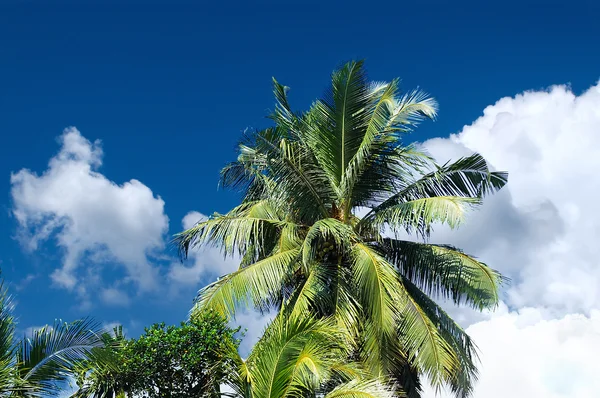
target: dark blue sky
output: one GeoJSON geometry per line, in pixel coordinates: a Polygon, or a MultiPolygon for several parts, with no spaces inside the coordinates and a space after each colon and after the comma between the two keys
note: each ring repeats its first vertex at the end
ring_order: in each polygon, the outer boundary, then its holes
{"type": "MultiPolygon", "coordinates": [[[[211,3],[172,1],[53,1],[9,1],[0,1],[0,205],[0,262],[5,279],[14,285],[31,272],[43,274],[17,293],[22,326],[42,324],[60,316],[69,319],[83,315],[72,306],[73,294],[49,286],[49,272],[60,265],[61,256],[49,242],[44,252],[25,254],[14,238],[18,225],[11,215],[10,174],[26,167],[41,174],[58,148],[56,139],[67,126],[76,126],[87,139],[102,139],[105,156],[100,172],[119,185],[133,178],[140,180],[165,201],[171,234],[179,231],[181,218],[191,209],[203,212],[225,211],[236,203],[236,196],[216,190],[219,169],[234,156],[234,146],[244,128],[266,126],[265,117],[272,105],[271,76],[291,87],[290,97],[296,108],[304,108],[325,89],[331,71],[346,60],[364,58],[371,78],[382,81],[401,76],[404,88],[422,87],[440,102],[439,121],[426,124],[412,137],[416,140],[453,133],[475,120],[486,106],[503,97],[556,84],[571,84],[576,93],[586,89],[600,78],[600,54],[598,50],[600,5],[593,1],[459,2],[455,1],[395,2],[229,2],[211,3]]],[[[100,303],[89,311],[103,321],[135,319],[143,325],[162,320],[174,322],[184,318],[193,295],[188,300],[165,304],[154,298],[136,298],[128,308],[109,308],[100,303]]]]}

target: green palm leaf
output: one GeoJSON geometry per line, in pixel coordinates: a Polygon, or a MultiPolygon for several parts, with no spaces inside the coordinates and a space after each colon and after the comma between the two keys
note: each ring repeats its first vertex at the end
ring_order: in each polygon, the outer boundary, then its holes
{"type": "Polygon", "coordinates": [[[375,222],[378,226],[385,221],[392,229],[401,228],[406,228],[406,224],[395,224],[393,216],[402,221],[402,215],[406,216],[410,212],[411,208],[416,206],[418,210],[431,209],[430,213],[426,212],[422,215],[429,215],[429,218],[421,218],[418,223],[412,222],[409,226],[420,225],[420,234],[427,234],[428,228],[432,222],[439,221],[447,222],[452,226],[456,226],[462,219],[462,215],[466,207],[480,204],[480,199],[484,196],[500,189],[507,183],[507,174],[503,172],[491,172],[483,158],[478,154],[474,154],[468,157],[462,158],[451,164],[437,167],[436,171],[427,174],[416,181],[407,183],[401,190],[373,208],[361,221],[361,225],[375,222]],[[436,210],[440,210],[441,216],[435,216],[436,210]],[[454,208],[453,212],[449,212],[454,208]]]}
{"type": "Polygon", "coordinates": [[[256,303],[270,298],[279,293],[289,276],[295,271],[301,248],[297,247],[288,250],[282,251],[228,275],[202,289],[198,294],[193,311],[206,308],[210,308],[227,317],[234,316],[237,305],[243,303],[247,303],[250,298],[256,303]]]}
{"type": "Polygon", "coordinates": [[[58,383],[64,383],[72,371],[73,367],[87,356],[94,347],[102,346],[101,336],[102,330],[96,322],[90,319],[84,319],[70,323],[57,321],[51,326],[46,326],[33,332],[33,336],[24,338],[17,347],[17,357],[19,374],[22,379],[34,387],[38,394],[57,394],[60,389],[58,383]]]}
{"type": "Polygon", "coordinates": [[[380,380],[374,379],[368,380],[353,380],[344,384],[341,384],[332,391],[325,395],[325,398],[393,398],[406,396],[380,380]]]}
{"type": "Polygon", "coordinates": [[[453,246],[428,244],[385,238],[382,242],[389,259],[397,266],[400,273],[414,284],[427,293],[445,299],[451,299],[458,305],[465,302],[478,309],[493,308],[499,301],[498,292],[500,285],[507,280],[496,271],[490,268],[485,264],[466,254],[453,246]]]}
{"type": "Polygon", "coordinates": [[[247,361],[247,366],[252,382],[252,396],[257,398],[262,397],[300,397],[318,388],[320,384],[331,377],[332,365],[336,364],[345,358],[350,341],[336,326],[334,322],[325,319],[317,320],[306,317],[284,317],[278,316],[267,329],[264,336],[257,344],[247,361]]]}

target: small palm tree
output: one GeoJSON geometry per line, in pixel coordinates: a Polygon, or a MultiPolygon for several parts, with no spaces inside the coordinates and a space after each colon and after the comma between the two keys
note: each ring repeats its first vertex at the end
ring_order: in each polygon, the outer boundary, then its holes
{"type": "Polygon", "coordinates": [[[194,310],[211,308],[228,317],[234,316],[238,305],[251,305],[261,310],[286,308],[289,316],[334,317],[338,327],[353,336],[355,349],[348,357],[361,361],[374,377],[385,376],[397,381],[408,396],[419,397],[421,375],[425,375],[434,386],[448,385],[459,396],[469,395],[476,373],[474,345],[469,337],[433,299],[451,299],[457,304],[466,303],[480,310],[497,305],[500,274],[456,247],[427,243],[433,223],[442,223],[454,228],[460,225],[467,210],[480,204],[484,195],[497,191],[507,183],[507,173],[490,171],[485,160],[478,153],[441,166],[416,146],[402,144],[402,137],[422,120],[435,118],[437,104],[420,90],[400,95],[398,79],[385,83],[368,83],[362,62],[350,62],[332,74],[330,89],[304,113],[294,113],[288,103],[287,88],[274,81],[276,107],[271,117],[275,126],[247,134],[240,146],[237,160],[222,169],[222,185],[242,191],[242,203],[225,214],[216,214],[175,237],[183,256],[191,247],[204,244],[218,246],[225,255],[238,255],[242,258],[239,270],[224,276],[199,292],[194,310]],[[421,239],[409,240],[400,237],[407,232],[421,239]]]}
{"type": "Polygon", "coordinates": [[[101,344],[99,337],[100,329],[98,325],[89,319],[80,320],[72,323],[57,321],[51,326],[46,326],[33,332],[31,336],[25,336],[19,340],[15,340],[15,320],[12,314],[13,306],[11,298],[0,282],[0,397],[17,397],[21,398],[58,395],[61,391],[63,386],[68,382],[71,371],[75,364],[86,356],[92,348],[101,344]]]}
{"type": "Polygon", "coordinates": [[[74,398],[124,398],[129,387],[123,382],[125,381],[122,357],[122,351],[127,342],[121,325],[114,327],[112,333],[106,332],[101,335],[102,345],[93,348],[84,360],[78,362],[72,371],[79,389],[71,396],[74,398]]]}

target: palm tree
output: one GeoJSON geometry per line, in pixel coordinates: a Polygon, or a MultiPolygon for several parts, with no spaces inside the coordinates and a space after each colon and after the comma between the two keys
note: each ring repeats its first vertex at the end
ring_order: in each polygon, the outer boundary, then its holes
{"type": "Polygon", "coordinates": [[[109,398],[125,398],[128,388],[125,384],[126,379],[125,372],[123,368],[122,351],[127,342],[121,325],[113,327],[113,333],[103,333],[101,337],[102,345],[93,348],[84,360],[78,362],[72,371],[79,389],[71,396],[74,398],[78,397],[109,398]]]}
{"type": "Polygon", "coordinates": [[[288,103],[287,88],[274,80],[276,107],[271,116],[275,126],[247,134],[241,143],[237,160],[223,168],[221,175],[222,185],[242,191],[242,203],[225,214],[215,214],[175,237],[183,257],[196,245],[218,246],[226,256],[241,256],[240,268],[200,290],[193,310],[211,308],[228,317],[234,317],[238,305],[251,305],[261,310],[286,308],[287,316],[302,314],[336,318],[337,326],[352,335],[357,349],[348,356],[361,361],[374,377],[386,376],[398,382],[410,397],[419,397],[421,376],[425,376],[436,387],[447,385],[459,396],[469,396],[476,373],[476,351],[472,340],[433,299],[449,299],[458,304],[465,303],[479,309],[495,307],[502,275],[453,246],[428,243],[433,223],[446,224],[453,228],[461,224],[467,210],[480,204],[484,196],[502,188],[507,181],[507,173],[490,171],[486,162],[478,153],[440,166],[416,145],[403,145],[401,138],[422,120],[435,118],[437,105],[434,100],[418,90],[400,96],[398,79],[385,83],[368,83],[362,62],[350,62],[332,74],[330,87],[322,99],[315,101],[307,112],[294,113],[288,103]],[[401,238],[406,233],[416,235],[415,241],[401,238]]]}
{"type": "Polygon", "coordinates": [[[25,336],[19,340],[15,340],[15,320],[12,314],[13,307],[12,300],[0,281],[0,397],[17,397],[21,398],[57,395],[69,380],[70,370],[77,362],[84,358],[91,348],[97,346],[100,342],[98,337],[100,330],[97,324],[87,318],[71,323],[57,321],[51,326],[46,326],[33,332],[31,336],[25,336]]]}

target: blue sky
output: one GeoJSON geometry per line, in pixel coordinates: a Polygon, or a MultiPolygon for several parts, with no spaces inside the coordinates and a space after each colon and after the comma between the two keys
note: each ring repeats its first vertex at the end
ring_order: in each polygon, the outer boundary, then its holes
{"type": "MultiPolygon", "coordinates": [[[[211,252],[187,262],[188,271],[177,268],[175,251],[167,245],[171,235],[182,229],[182,220],[191,210],[206,214],[231,208],[238,201],[234,194],[217,190],[218,170],[234,157],[235,145],[243,129],[268,125],[265,117],[273,105],[271,76],[291,87],[290,96],[296,109],[304,109],[325,90],[330,72],[347,59],[364,59],[372,80],[388,80],[401,76],[404,89],[423,88],[440,102],[439,120],[425,124],[411,137],[418,142],[462,132],[445,147],[437,140],[428,141],[434,154],[454,156],[453,144],[479,151],[513,173],[528,164],[510,149],[496,156],[494,146],[470,138],[486,107],[531,89],[540,95],[510,102],[519,105],[547,97],[556,105],[594,89],[600,75],[600,54],[597,50],[600,5],[593,1],[452,2],[439,0],[421,4],[357,2],[257,2],[206,4],[177,1],[63,1],[9,1],[0,2],[0,204],[0,267],[18,302],[17,311],[22,328],[40,325],[59,317],[69,320],[89,314],[104,322],[122,322],[132,336],[153,322],[175,323],[185,318],[196,290],[228,267],[211,252]],[[141,252],[148,270],[156,273],[154,283],[140,290],[140,279],[126,279],[139,262],[141,252]],[[73,286],[57,283],[53,272],[64,267],[71,252],[75,279],[73,286]],[[75,174],[64,174],[59,153],[63,144],[63,161],[76,160],[75,174]],[[95,236],[102,227],[120,229],[114,237],[95,236]],[[86,234],[85,242],[74,240],[73,224],[86,234]],[[140,182],[129,187],[135,195],[123,194],[123,185],[134,179],[140,182]],[[120,200],[140,200],[140,204],[121,205],[120,200]],[[61,135],[71,125],[81,132],[61,135]],[[38,244],[34,251],[26,243],[36,237],[38,244]],[[557,91],[548,88],[554,85],[570,85],[557,91]],[[93,172],[80,178],[87,164],[93,172]],[[119,221],[105,219],[118,213],[119,221]],[[74,155],[73,148],[88,150],[74,155]],[[55,176],[60,182],[48,187],[55,176]],[[19,222],[19,210],[27,223],[19,222]],[[47,163],[54,157],[54,170],[47,163]],[[41,237],[50,226],[50,235],[41,237]]],[[[506,295],[506,316],[522,316],[515,308],[538,308],[541,318],[559,321],[577,313],[591,322],[600,301],[596,292],[579,288],[590,295],[573,298],[573,305],[528,301],[526,292],[547,297],[528,284],[528,273],[513,266],[494,265],[518,281],[506,295]]],[[[505,205],[520,218],[532,203],[515,199],[520,197],[515,187],[505,205]]],[[[518,119],[519,111],[507,111],[527,137],[529,121],[563,114],[559,107],[555,113],[518,119]]],[[[512,249],[493,254],[482,245],[471,250],[501,262],[512,249]]],[[[541,131],[528,138],[515,138],[515,145],[535,143],[545,133],[541,131]]],[[[532,144],[534,164],[539,166],[546,152],[532,144]]],[[[559,199],[548,192],[546,202],[563,211],[559,199]]],[[[469,237],[481,236],[484,226],[474,223],[469,237]]],[[[573,160],[585,158],[594,141],[589,142],[573,160]]],[[[489,237],[511,242],[509,232],[489,237]]],[[[529,223],[514,230],[516,234],[533,229],[529,223]]],[[[247,316],[249,329],[263,327],[247,316]]],[[[535,189],[524,176],[523,189],[535,189]]],[[[467,326],[478,319],[466,313],[467,326]]],[[[531,261],[528,253],[514,262],[531,261]]],[[[558,119],[551,129],[567,119],[558,119]]],[[[582,126],[577,120],[568,126],[582,126]]]]}

